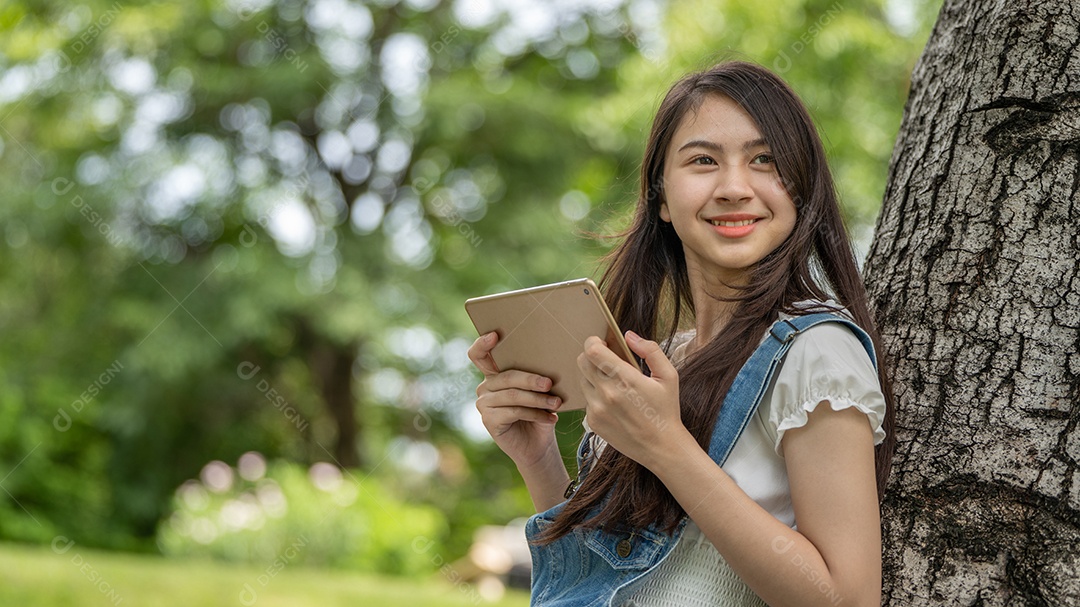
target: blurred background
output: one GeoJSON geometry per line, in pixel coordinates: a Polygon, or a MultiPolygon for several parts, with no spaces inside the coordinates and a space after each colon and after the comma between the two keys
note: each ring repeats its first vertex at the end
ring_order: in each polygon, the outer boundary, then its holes
{"type": "MultiPolygon", "coordinates": [[[[531,2],[526,0],[89,0],[80,2],[4,0],[0,7],[0,575],[0,605],[384,605],[528,604],[526,594],[505,588],[522,582],[510,536],[498,528],[533,511],[513,464],[488,440],[474,408],[476,375],[465,356],[475,334],[461,304],[467,297],[597,274],[597,259],[611,244],[588,235],[617,233],[629,220],[649,121],[664,92],[680,75],[727,58],[756,61],[780,73],[805,98],[824,138],[860,255],[868,246],[912,70],[939,9],[939,0],[778,0],[774,2],[613,0],[531,2]]],[[[580,433],[580,416],[565,414],[557,427],[568,458],[580,433]]]]}

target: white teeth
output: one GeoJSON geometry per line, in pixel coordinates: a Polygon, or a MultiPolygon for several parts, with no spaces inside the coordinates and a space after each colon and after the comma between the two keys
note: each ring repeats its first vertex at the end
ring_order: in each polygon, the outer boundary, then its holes
{"type": "Polygon", "coordinates": [[[747,219],[749,220],[737,221],[729,221],[709,220],[710,223],[715,226],[738,227],[749,225],[754,223],[755,219],[747,219]]]}

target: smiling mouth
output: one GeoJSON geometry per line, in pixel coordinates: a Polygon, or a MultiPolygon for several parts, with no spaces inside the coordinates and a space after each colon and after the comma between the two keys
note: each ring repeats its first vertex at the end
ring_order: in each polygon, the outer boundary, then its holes
{"type": "Polygon", "coordinates": [[[748,220],[733,221],[708,220],[711,224],[715,226],[732,227],[741,227],[750,225],[757,221],[757,219],[746,219],[748,220]]]}

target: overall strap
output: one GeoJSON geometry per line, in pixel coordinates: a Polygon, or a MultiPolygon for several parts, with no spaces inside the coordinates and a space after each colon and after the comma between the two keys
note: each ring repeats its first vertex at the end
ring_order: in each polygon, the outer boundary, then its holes
{"type": "Polygon", "coordinates": [[[851,329],[866,350],[876,369],[877,361],[873,345],[869,335],[849,318],[833,313],[823,312],[776,321],[769,330],[769,334],[740,370],[726,395],[718,416],[709,447],[709,455],[719,465],[723,465],[733,449],[734,445],[754,414],[780,364],[797,335],[814,326],[828,322],[840,323],[851,329]]]}

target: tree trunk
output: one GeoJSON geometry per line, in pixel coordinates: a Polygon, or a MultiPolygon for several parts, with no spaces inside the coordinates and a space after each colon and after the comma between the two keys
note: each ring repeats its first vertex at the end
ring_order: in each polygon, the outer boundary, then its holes
{"type": "Polygon", "coordinates": [[[358,348],[355,343],[338,344],[316,331],[308,319],[298,315],[294,320],[298,333],[297,348],[304,353],[315,384],[336,428],[336,440],[331,454],[322,444],[319,448],[332,455],[336,463],[343,468],[357,468],[363,465],[360,444],[361,429],[356,413],[357,400],[353,394],[353,367],[357,357],[358,348]]]}
{"type": "Polygon", "coordinates": [[[1080,478],[1075,478],[1080,457],[1080,175],[1080,5],[1073,1],[997,0],[946,0],[927,46],[913,74],[909,100],[892,159],[888,187],[867,266],[867,283],[892,366],[898,401],[896,466],[883,505],[885,605],[1080,605],[1080,478]]]}
{"type": "Polygon", "coordinates": [[[360,430],[355,413],[356,401],[352,392],[353,365],[356,356],[354,347],[334,345],[325,341],[316,345],[309,353],[309,363],[314,376],[319,384],[321,395],[335,423],[337,435],[333,453],[336,463],[345,468],[356,468],[362,465],[358,440],[360,430]]]}

